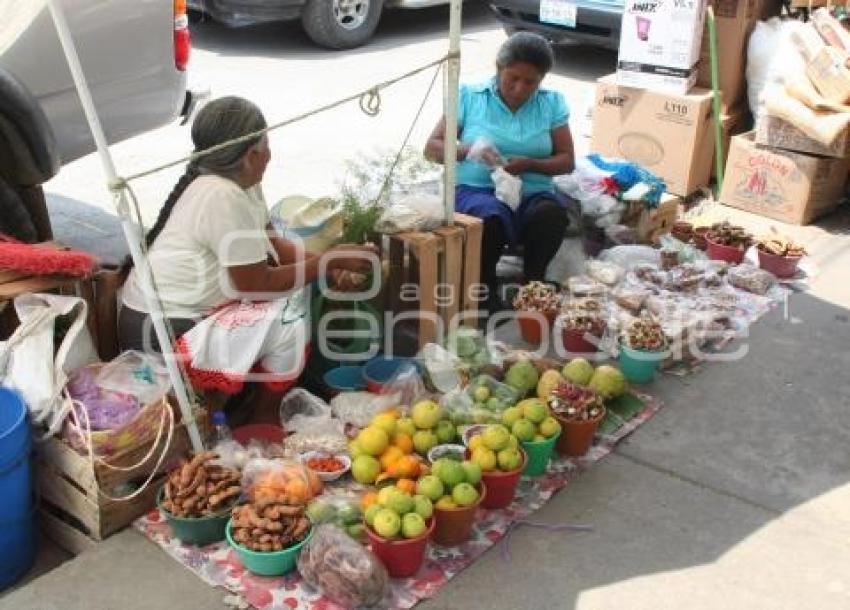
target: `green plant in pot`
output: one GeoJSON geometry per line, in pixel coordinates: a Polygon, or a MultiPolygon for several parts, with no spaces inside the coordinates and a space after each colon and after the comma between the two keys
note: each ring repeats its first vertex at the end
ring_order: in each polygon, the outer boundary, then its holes
{"type": "Polygon", "coordinates": [[[547,400],[547,404],[552,414],[561,426],[561,434],[558,438],[556,446],[557,451],[562,455],[577,457],[584,455],[592,443],[594,435],[605,415],[606,411],[602,397],[589,388],[567,381],[562,381],[553,391],[547,400]]]}
{"type": "Polygon", "coordinates": [[[640,384],[651,382],[661,362],[669,355],[669,345],[667,337],[659,323],[650,317],[642,317],[631,322],[623,331],[620,341],[619,364],[623,374],[630,383],[640,384]]]}

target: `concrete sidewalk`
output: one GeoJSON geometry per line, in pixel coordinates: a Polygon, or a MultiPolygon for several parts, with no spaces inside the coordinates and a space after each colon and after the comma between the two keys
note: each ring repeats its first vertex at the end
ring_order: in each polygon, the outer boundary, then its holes
{"type": "MultiPolygon", "coordinates": [[[[592,523],[596,528],[590,533],[555,533],[524,527],[510,537],[512,561],[507,563],[494,548],[421,607],[432,609],[489,608],[766,608],[850,608],[850,462],[850,350],[850,261],[849,210],[817,226],[798,229],[822,269],[810,293],[792,295],[788,316],[780,307],[752,327],[747,356],[739,362],[706,364],[697,375],[681,378],[666,376],[646,390],[662,398],[665,408],[618,447],[615,453],[572,482],[533,517],[547,523],[592,523]]],[[[131,529],[0,599],[0,608],[61,609],[222,608],[224,592],[210,588],[131,529]]],[[[765,220],[724,209],[729,216],[754,228],[765,220]]]]}

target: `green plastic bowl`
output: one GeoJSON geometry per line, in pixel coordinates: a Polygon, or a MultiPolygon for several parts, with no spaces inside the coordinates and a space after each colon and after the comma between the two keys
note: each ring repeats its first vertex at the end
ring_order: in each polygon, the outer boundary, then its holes
{"type": "Polygon", "coordinates": [[[526,476],[536,477],[544,474],[554,450],[557,440],[561,433],[560,432],[552,437],[542,441],[522,442],[521,444],[527,455],[527,462],[522,474],[526,476]]]}
{"type": "Polygon", "coordinates": [[[173,515],[162,506],[164,491],[164,487],[159,490],[157,497],[157,506],[165,516],[173,535],[184,543],[202,546],[225,540],[225,528],[230,518],[231,509],[236,502],[230,503],[227,507],[216,513],[207,517],[193,518],[180,517],[173,515]]]}
{"type": "Polygon", "coordinates": [[[630,383],[637,384],[646,384],[652,381],[661,363],[668,355],[667,351],[655,352],[651,352],[640,350],[636,350],[621,344],[618,361],[621,372],[630,383]]]}
{"type": "Polygon", "coordinates": [[[227,540],[230,545],[237,553],[243,566],[252,573],[262,576],[281,576],[296,568],[296,559],[305,543],[311,539],[314,529],[312,525],[305,539],[295,545],[281,551],[263,552],[253,551],[242,546],[233,539],[231,533],[232,528],[231,521],[228,520],[225,530],[227,540]]]}

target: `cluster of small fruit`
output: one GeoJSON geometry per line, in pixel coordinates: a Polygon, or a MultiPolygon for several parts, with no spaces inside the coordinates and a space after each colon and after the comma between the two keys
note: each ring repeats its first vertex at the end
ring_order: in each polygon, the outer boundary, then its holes
{"type": "Polygon", "coordinates": [[[552,285],[538,281],[533,281],[521,287],[513,301],[513,306],[516,311],[558,312],[562,297],[552,285]]]}
{"type": "Polygon", "coordinates": [[[481,433],[471,437],[468,444],[471,460],[477,464],[483,472],[501,471],[506,472],[514,471],[522,465],[523,459],[518,438],[512,434],[504,424],[489,424],[481,433]]]}
{"type": "Polygon", "coordinates": [[[667,338],[660,324],[656,321],[649,318],[640,318],[635,320],[628,326],[623,334],[623,341],[629,347],[636,350],[651,351],[659,351],[665,349],[668,343],[667,338]]]}
{"type": "Polygon", "coordinates": [[[604,331],[607,325],[605,319],[603,306],[599,300],[594,298],[578,298],[564,302],[560,318],[562,327],[568,330],[587,332],[599,337],[604,331]]]}
{"type": "Polygon", "coordinates": [[[502,414],[502,424],[522,443],[539,442],[544,441],[558,435],[561,430],[561,426],[551,414],[549,409],[545,402],[538,398],[530,398],[522,401],[516,405],[505,410],[502,414]]]}
{"type": "Polygon", "coordinates": [[[562,381],[552,393],[548,401],[549,408],[554,412],[570,420],[579,421],[592,420],[596,418],[603,412],[604,406],[601,397],[591,389],[569,381],[562,381]]]}
{"type": "Polygon", "coordinates": [[[460,461],[449,457],[437,459],[432,466],[432,473],[419,479],[416,488],[417,493],[431,500],[438,509],[449,509],[472,506],[477,503],[480,496],[477,487],[482,477],[482,469],[479,464],[471,460],[460,461]]]}
{"type": "Polygon", "coordinates": [[[325,497],[320,497],[310,502],[306,510],[306,515],[314,526],[329,523],[338,527],[359,542],[365,542],[366,536],[363,521],[363,515],[358,505],[352,501],[342,500],[335,502],[325,497]]]}
{"type": "Polygon", "coordinates": [[[364,518],[365,524],[369,527],[379,536],[386,539],[392,539],[400,537],[407,539],[416,538],[422,535],[428,529],[427,520],[433,516],[433,504],[429,498],[421,494],[412,494],[407,490],[402,489],[395,485],[389,485],[381,489],[375,494],[371,494],[365,503],[364,518]]]}
{"type": "Polygon", "coordinates": [[[424,466],[421,459],[430,449],[439,444],[451,443],[457,439],[457,430],[454,424],[444,417],[443,409],[435,401],[423,400],[414,404],[409,417],[401,417],[397,410],[378,414],[349,444],[349,452],[352,458],[352,475],[358,483],[370,484],[390,478],[416,479],[424,473],[424,466]]]}
{"type": "Polygon", "coordinates": [[[496,423],[500,421],[502,412],[507,408],[515,404],[517,400],[517,390],[486,375],[480,375],[471,381],[466,390],[467,394],[473,401],[471,411],[465,410],[455,411],[452,416],[453,421],[458,425],[473,424],[496,423]]]}

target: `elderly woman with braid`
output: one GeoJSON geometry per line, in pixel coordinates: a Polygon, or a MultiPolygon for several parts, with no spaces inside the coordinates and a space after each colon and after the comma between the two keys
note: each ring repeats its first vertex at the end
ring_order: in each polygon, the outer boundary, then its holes
{"type": "MultiPolygon", "coordinates": [[[[497,55],[495,76],[481,83],[460,86],[458,115],[457,180],[455,210],[481,218],[484,224],[481,259],[481,279],[488,287],[487,309],[492,313],[502,308],[497,296],[496,265],[506,246],[523,246],[524,271],[525,281],[544,280],[545,269],[562,242],[568,222],[566,208],[568,199],[554,190],[552,177],[574,171],[573,142],[568,124],[569,112],[564,96],[558,91],[542,88],[541,83],[554,64],[554,55],[547,41],[538,35],[519,31],[504,42],[497,55]],[[522,188],[520,200],[513,206],[498,198],[492,176],[495,166],[522,180],[522,188]]],[[[443,162],[445,118],[438,122],[425,147],[425,155],[436,162],[443,162]]]]}
{"type": "MultiPolygon", "coordinates": [[[[321,269],[336,278],[341,274],[368,271],[370,248],[340,245],[319,256],[273,233],[260,185],[271,156],[267,137],[262,135],[196,157],[176,184],[146,238],[150,268],[162,308],[169,321],[193,385],[201,389],[237,394],[250,373],[262,373],[268,389],[280,391],[300,374],[309,335],[305,328],[304,287],[316,280],[321,269]]],[[[267,124],[260,110],[252,103],[239,97],[225,97],[208,103],[194,119],[191,136],[197,152],[264,130],[267,124]]],[[[119,339],[122,349],[159,351],[138,269],[133,268],[124,284],[119,321],[119,339]]]]}

